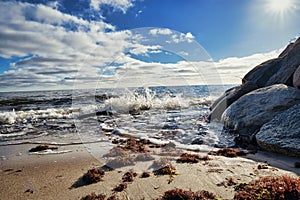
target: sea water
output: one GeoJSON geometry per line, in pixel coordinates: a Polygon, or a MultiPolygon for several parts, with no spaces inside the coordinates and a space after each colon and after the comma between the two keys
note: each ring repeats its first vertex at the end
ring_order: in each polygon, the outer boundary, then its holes
{"type": "Polygon", "coordinates": [[[235,136],[223,130],[222,124],[215,122],[207,123],[206,118],[209,112],[209,106],[213,100],[232,85],[225,86],[181,86],[163,87],[133,88],[101,89],[20,92],[9,93],[11,92],[0,93],[0,145],[4,145],[28,143],[68,144],[87,143],[102,141],[109,141],[111,138],[129,136],[148,139],[155,143],[164,143],[173,142],[178,148],[200,150],[212,147],[223,147],[233,145],[233,140],[235,136]]]}

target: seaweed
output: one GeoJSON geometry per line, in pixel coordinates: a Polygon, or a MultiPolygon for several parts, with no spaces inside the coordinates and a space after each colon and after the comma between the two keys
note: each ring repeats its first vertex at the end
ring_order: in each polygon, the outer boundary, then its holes
{"type": "Polygon", "coordinates": [[[246,152],[236,149],[232,148],[222,148],[217,151],[213,151],[209,152],[209,155],[221,156],[230,157],[230,158],[246,155],[246,152]]]}
{"type": "Polygon", "coordinates": [[[108,196],[107,200],[117,200],[120,199],[115,196],[117,195],[113,195],[109,197],[108,196]]]}
{"type": "Polygon", "coordinates": [[[142,153],[144,154],[140,154],[136,156],[135,161],[150,161],[155,159],[151,154],[147,153],[142,153]]]}
{"type": "Polygon", "coordinates": [[[276,177],[272,177],[268,176],[270,177],[265,177],[258,180],[252,181],[250,183],[242,185],[238,185],[238,189],[236,186],[236,191],[234,198],[236,200],[243,200],[262,199],[283,200],[300,199],[300,178],[295,178],[286,176],[276,177]]]}
{"type": "Polygon", "coordinates": [[[30,149],[29,152],[37,152],[46,150],[50,149],[51,150],[55,150],[59,148],[55,147],[50,147],[47,145],[39,145],[35,147],[30,149]]]}
{"type": "Polygon", "coordinates": [[[107,195],[102,194],[96,195],[94,192],[86,196],[81,198],[81,200],[105,200],[106,196],[107,195]]]}
{"type": "Polygon", "coordinates": [[[217,184],[217,186],[224,186],[226,188],[229,186],[234,186],[238,184],[232,179],[234,178],[229,177],[231,178],[226,178],[226,180],[222,182],[217,184]]]}
{"type": "Polygon", "coordinates": [[[195,192],[179,189],[176,188],[176,189],[166,191],[162,197],[157,199],[158,200],[209,200],[216,199],[216,197],[213,193],[203,190],[195,192]]]}
{"type": "Polygon", "coordinates": [[[132,138],[128,138],[123,148],[125,150],[129,150],[136,153],[144,153],[148,152],[147,147],[146,149],[145,143],[148,143],[144,141],[147,141],[145,140],[139,140],[132,138]]]}
{"type": "Polygon", "coordinates": [[[185,153],[181,155],[180,158],[179,157],[176,161],[179,163],[198,163],[200,161],[206,161],[211,159],[207,156],[201,157],[201,156],[197,154],[193,154],[185,153]]]}
{"type": "Polygon", "coordinates": [[[118,192],[120,192],[126,189],[127,187],[127,183],[120,183],[120,184],[116,186],[113,190],[113,191],[118,192]]]}
{"type": "Polygon", "coordinates": [[[127,172],[123,175],[122,180],[124,182],[133,182],[135,176],[136,178],[137,174],[138,173],[132,172],[127,172]]]}
{"type": "Polygon", "coordinates": [[[83,182],[86,184],[90,184],[95,183],[101,181],[105,173],[105,171],[101,169],[95,168],[88,170],[87,173],[84,174],[82,178],[83,182]]]}
{"type": "Polygon", "coordinates": [[[142,178],[146,178],[150,177],[150,172],[143,172],[140,177],[142,178]]]}

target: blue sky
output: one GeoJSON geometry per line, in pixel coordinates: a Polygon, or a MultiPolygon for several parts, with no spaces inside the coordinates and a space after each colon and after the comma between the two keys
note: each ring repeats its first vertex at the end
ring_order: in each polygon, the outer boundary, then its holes
{"type": "Polygon", "coordinates": [[[298,0],[202,0],[101,0],[59,0],[55,1],[37,0],[21,1],[0,1],[0,10],[2,14],[0,18],[0,77],[1,91],[60,89],[106,87],[160,85],[219,84],[238,84],[245,73],[256,65],[268,59],[276,57],[287,44],[300,34],[300,6],[298,0]]]}

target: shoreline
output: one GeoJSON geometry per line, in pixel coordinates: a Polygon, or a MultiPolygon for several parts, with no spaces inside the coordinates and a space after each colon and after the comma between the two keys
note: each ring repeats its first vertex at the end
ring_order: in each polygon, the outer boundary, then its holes
{"type": "MultiPolygon", "coordinates": [[[[232,199],[234,195],[234,186],[217,186],[231,177],[237,183],[247,183],[262,177],[269,176],[279,176],[283,175],[294,176],[300,176],[300,168],[292,168],[293,162],[300,160],[296,157],[281,156],[272,154],[266,152],[259,152],[254,155],[248,155],[244,157],[230,158],[219,156],[208,156],[213,159],[194,164],[170,162],[180,174],[174,176],[173,181],[168,184],[169,176],[156,176],[151,172],[150,178],[139,178],[140,174],[147,170],[145,163],[138,162],[135,166],[122,167],[106,173],[100,182],[71,189],[70,188],[89,169],[103,166],[105,163],[95,158],[84,145],[76,145],[65,147],[60,147],[60,150],[73,150],[63,154],[41,155],[29,155],[28,150],[36,145],[25,144],[14,146],[0,146],[1,157],[6,154],[6,160],[2,158],[0,168],[1,178],[0,199],[79,199],[94,192],[97,194],[103,193],[108,196],[114,193],[112,190],[115,186],[121,183],[122,175],[127,171],[131,169],[135,170],[138,174],[134,181],[128,185],[127,189],[115,194],[121,199],[143,199],[155,199],[161,196],[165,191],[177,188],[194,191],[201,190],[206,190],[214,193],[222,199],[232,199]],[[264,169],[258,169],[258,165],[266,165],[266,163],[271,164],[264,169]],[[25,192],[30,190],[34,192],[25,192]]],[[[206,153],[198,153],[203,157],[206,153]]]]}

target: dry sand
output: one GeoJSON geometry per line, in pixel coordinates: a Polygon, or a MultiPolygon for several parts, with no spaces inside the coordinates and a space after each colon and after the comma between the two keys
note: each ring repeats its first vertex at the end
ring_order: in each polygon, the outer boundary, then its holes
{"type": "MultiPolygon", "coordinates": [[[[36,145],[19,145],[15,146],[1,146],[0,150],[2,158],[0,168],[0,199],[6,200],[15,199],[78,199],[93,192],[97,194],[103,193],[109,196],[113,194],[112,189],[117,185],[122,182],[122,177],[125,172],[132,168],[140,174],[144,171],[148,171],[144,163],[138,163],[135,167],[131,166],[107,172],[104,176],[104,180],[97,183],[74,188],[70,188],[87,170],[96,167],[102,166],[104,162],[97,160],[81,145],[60,147],[60,150],[68,149],[73,151],[65,154],[47,155],[28,155],[28,150],[36,145]]],[[[202,190],[206,190],[214,193],[218,197],[222,199],[233,199],[234,193],[234,186],[217,186],[224,181],[226,185],[226,179],[231,178],[237,183],[245,183],[266,176],[278,176],[283,175],[296,176],[300,176],[300,170],[292,167],[297,158],[291,158],[263,152],[260,152],[256,154],[247,156],[250,158],[228,158],[220,156],[209,156],[213,159],[194,164],[180,163],[172,162],[179,174],[174,176],[173,182],[168,183],[170,176],[155,176],[152,172],[150,178],[140,178],[138,175],[133,182],[128,184],[128,188],[122,192],[116,194],[121,199],[155,199],[162,195],[165,191],[176,188],[180,188],[193,191],[202,190]],[[265,165],[264,160],[273,165],[267,167],[267,169],[258,169],[258,165],[265,165]]],[[[206,155],[204,152],[200,155],[206,155]]]]}

